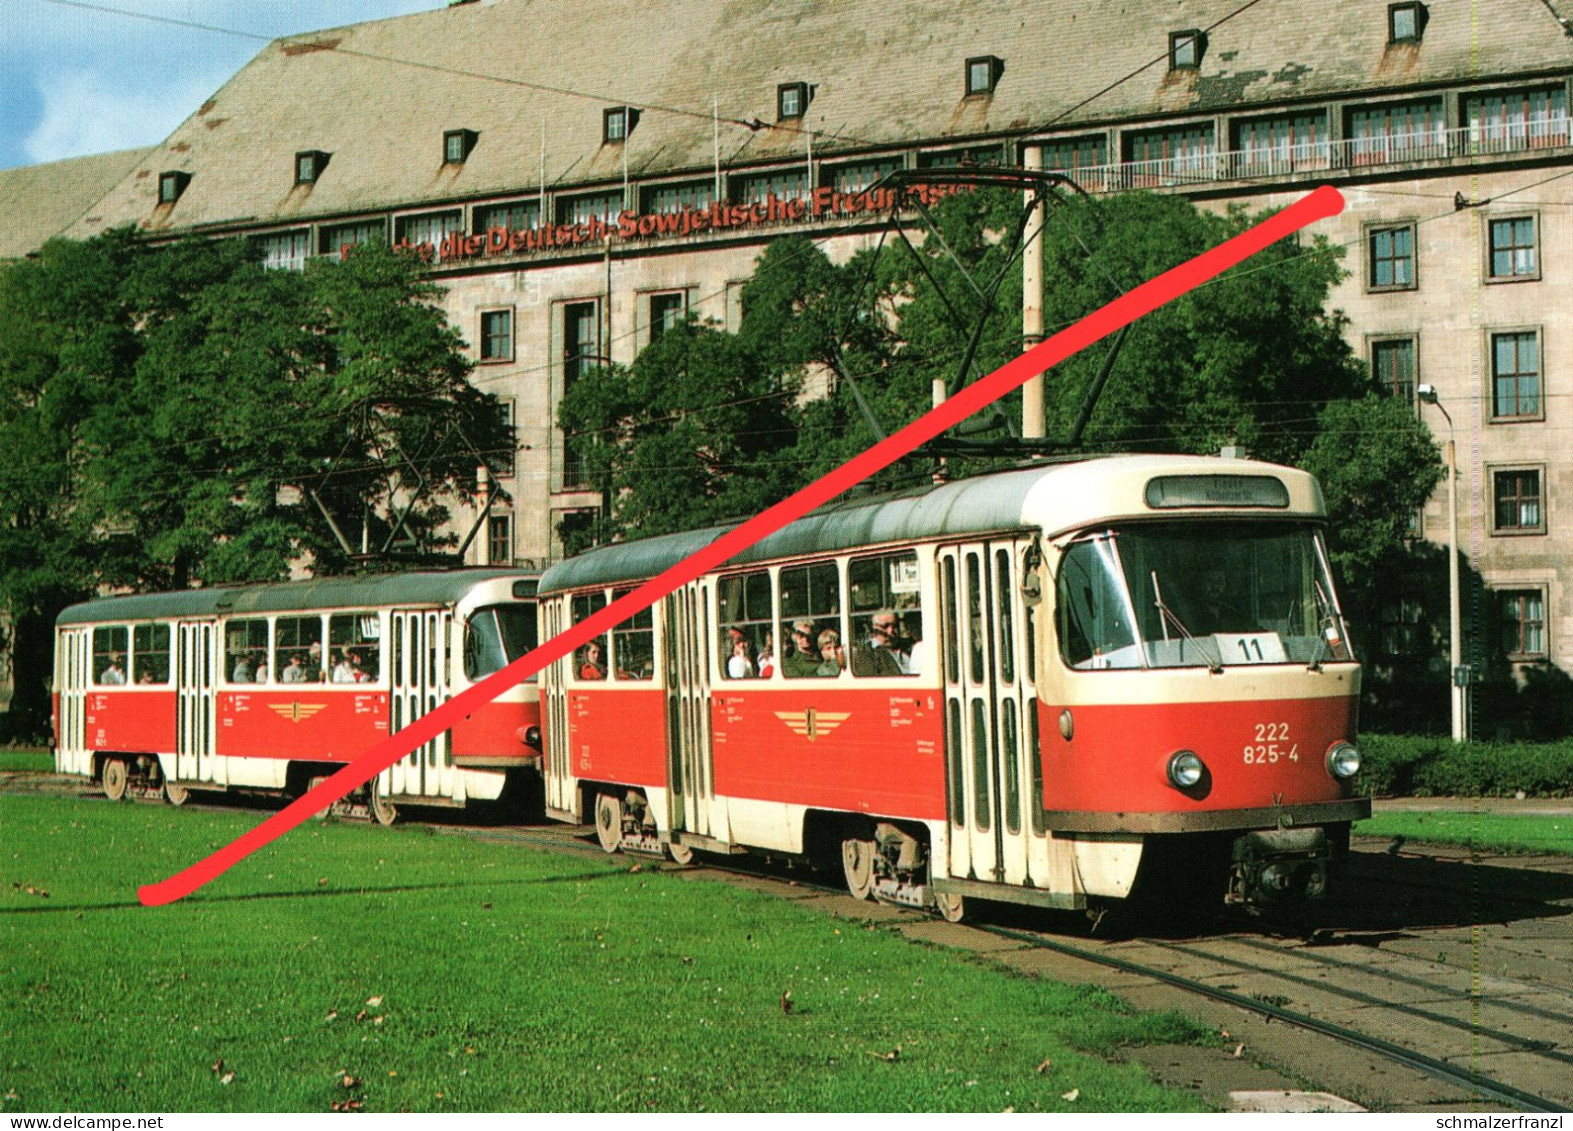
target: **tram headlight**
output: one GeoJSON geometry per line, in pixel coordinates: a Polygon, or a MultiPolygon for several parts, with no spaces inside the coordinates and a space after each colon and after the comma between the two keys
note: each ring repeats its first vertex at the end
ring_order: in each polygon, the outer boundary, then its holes
{"type": "Polygon", "coordinates": [[[1333,744],[1329,749],[1326,756],[1326,764],[1329,774],[1341,780],[1346,780],[1352,777],[1359,771],[1361,764],[1361,757],[1357,747],[1345,741],[1340,741],[1333,744]]]}
{"type": "Polygon", "coordinates": [[[541,732],[539,726],[532,725],[526,728],[521,728],[517,734],[522,743],[536,750],[541,750],[541,732]]]}
{"type": "Polygon", "coordinates": [[[1202,778],[1205,772],[1205,765],[1195,752],[1188,750],[1180,750],[1170,756],[1167,766],[1167,774],[1169,782],[1178,789],[1188,789],[1196,785],[1202,778]]]}

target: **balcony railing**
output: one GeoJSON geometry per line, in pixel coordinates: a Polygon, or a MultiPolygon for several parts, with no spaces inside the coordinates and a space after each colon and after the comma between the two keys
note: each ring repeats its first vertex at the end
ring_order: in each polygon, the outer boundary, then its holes
{"type": "Polygon", "coordinates": [[[1573,145],[1573,133],[1568,116],[1527,121],[1466,126],[1449,130],[1438,129],[1329,141],[1238,150],[1189,153],[1161,159],[1125,162],[1063,170],[1090,192],[1111,192],[1132,189],[1182,187],[1213,182],[1289,176],[1299,173],[1511,154],[1573,145]]]}

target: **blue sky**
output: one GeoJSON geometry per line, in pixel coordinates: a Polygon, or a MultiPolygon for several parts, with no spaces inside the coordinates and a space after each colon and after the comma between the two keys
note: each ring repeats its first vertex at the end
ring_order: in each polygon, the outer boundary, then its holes
{"type": "Polygon", "coordinates": [[[0,0],[0,169],[157,144],[263,47],[265,39],[445,6],[447,0],[84,0],[67,4],[57,0],[0,0]],[[169,21],[206,25],[219,31],[178,26],[169,21]],[[160,16],[161,22],[119,13],[160,16]]]}

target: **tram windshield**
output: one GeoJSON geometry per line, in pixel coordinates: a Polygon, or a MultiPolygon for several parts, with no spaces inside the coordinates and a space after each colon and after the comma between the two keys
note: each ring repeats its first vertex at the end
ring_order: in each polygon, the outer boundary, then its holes
{"type": "Polygon", "coordinates": [[[1215,670],[1242,665],[1347,661],[1353,659],[1318,531],[1307,525],[1173,522],[1099,531],[1079,537],[1066,548],[1057,576],[1057,628],[1063,658],[1076,669],[1162,668],[1204,666],[1215,670]]]}
{"type": "Polygon", "coordinates": [[[537,607],[533,602],[486,606],[475,611],[467,622],[464,645],[465,675],[472,681],[485,677],[523,656],[537,645],[537,607]]]}

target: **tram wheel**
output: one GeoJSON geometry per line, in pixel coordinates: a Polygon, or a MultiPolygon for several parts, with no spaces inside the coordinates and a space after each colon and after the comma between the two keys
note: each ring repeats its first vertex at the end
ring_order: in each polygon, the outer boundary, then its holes
{"type": "Polygon", "coordinates": [[[934,897],[937,912],[948,922],[954,923],[962,921],[966,913],[963,897],[959,894],[935,892],[934,897]]]}
{"type": "Polygon", "coordinates": [[[129,772],[126,763],[119,759],[109,759],[102,766],[102,787],[107,798],[111,801],[121,801],[127,791],[129,772]]]}
{"type": "Polygon", "coordinates": [[[597,794],[595,809],[595,828],[598,842],[606,853],[615,853],[621,845],[623,825],[623,809],[622,802],[611,794],[597,794]]]}
{"type": "Polygon", "coordinates": [[[178,807],[186,804],[190,797],[190,790],[186,787],[178,785],[166,777],[163,782],[162,790],[164,798],[168,804],[178,807]]]}
{"type": "Polygon", "coordinates": [[[676,864],[683,866],[691,865],[695,852],[691,846],[674,842],[668,842],[664,847],[667,856],[676,864]]]}
{"type": "Polygon", "coordinates": [[[873,840],[843,839],[841,848],[843,871],[848,890],[855,899],[864,900],[872,898],[874,883],[874,856],[876,849],[873,840]]]}
{"type": "Polygon", "coordinates": [[[370,788],[370,810],[373,817],[378,824],[385,827],[393,825],[398,818],[398,808],[386,798],[382,786],[375,778],[370,788]]]}

